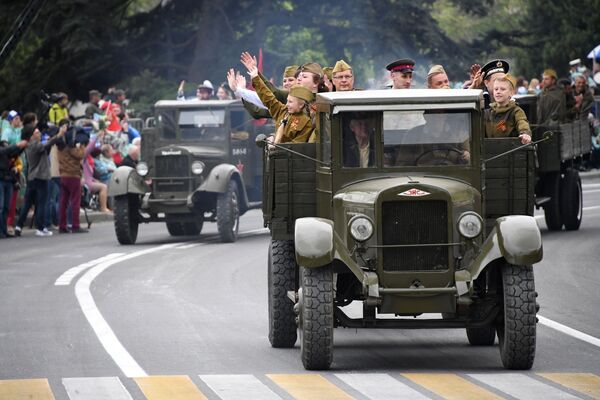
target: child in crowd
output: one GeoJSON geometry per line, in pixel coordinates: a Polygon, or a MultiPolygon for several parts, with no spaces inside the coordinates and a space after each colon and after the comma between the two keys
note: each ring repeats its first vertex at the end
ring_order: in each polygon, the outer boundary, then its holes
{"type": "Polygon", "coordinates": [[[526,116],[524,112],[511,98],[515,94],[516,82],[514,77],[508,74],[505,77],[496,79],[493,88],[493,95],[495,102],[490,105],[491,109],[486,116],[486,137],[519,137],[524,145],[531,142],[531,130],[526,116]]]}

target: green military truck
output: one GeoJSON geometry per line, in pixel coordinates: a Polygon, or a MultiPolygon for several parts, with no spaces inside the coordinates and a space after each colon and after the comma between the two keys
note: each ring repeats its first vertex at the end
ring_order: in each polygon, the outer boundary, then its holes
{"type": "MultiPolygon", "coordinates": [[[[390,90],[323,93],[317,96],[320,144],[285,144],[274,149],[265,145],[263,210],[265,226],[270,227],[271,239],[268,256],[268,292],[269,338],[272,347],[293,347],[301,331],[301,358],[305,369],[328,369],[333,361],[334,327],[361,328],[463,328],[472,345],[493,345],[497,334],[502,362],[507,369],[529,369],[533,365],[536,343],[536,298],[533,265],[542,259],[542,238],[534,217],[535,154],[532,147],[521,148],[518,139],[484,139],[482,91],[476,90],[390,90]],[[352,302],[362,308],[362,317],[353,317],[345,312],[352,302]]],[[[256,143],[264,145],[263,136],[256,143]]]]}
{"type": "Polygon", "coordinates": [[[521,108],[523,108],[533,129],[533,140],[539,140],[548,132],[552,132],[550,139],[537,144],[537,161],[538,161],[535,204],[537,208],[543,208],[546,224],[549,230],[557,231],[563,228],[567,230],[578,230],[582,220],[582,189],[579,171],[583,164],[584,159],[592,152],[592,129],[587,119],[582,119],[553,126],[538,125],[537,106],[538,97],[534,95],[519,95],[514,97],[521,108]]]}
{"type": "Polygon", "coordinates": [[[239,228],[239,217],[250,209],[260,207],[262,192],[262,154],[253,142],[257,134],[272,131],[272,126],[258,124],[250,120],[240,101],[158,101],[155,105],[155,126],[142,130],[141,160],[136,169],[121,167],[112,175],[108,194],[114,198],[114,222],[117,239],[122,244],[132,244],[136,242],[139,223],[164,222],[171,236],[199,235],[205,221],[217,223],[220,239],[224,242],[232,242],[236,240],[239,228]]]}

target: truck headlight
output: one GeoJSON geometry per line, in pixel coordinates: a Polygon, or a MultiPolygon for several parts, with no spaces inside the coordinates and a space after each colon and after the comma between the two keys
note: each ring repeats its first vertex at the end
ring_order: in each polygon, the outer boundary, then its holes
{"type": "Polygon", "coordinates": [[[369,218],[363,215],[355,215],[349,222],[349,230],[351,235],[356,241],[363,242],[367,240],[372,236],[373,232],[373,224],[369,218]]]}
{"type": "Polygon", "coordinates": [[[205,168],[205,164],[201,161],[194,161],[191,165],[191,170],[194,175],[201,175],[205,168]]]}
{"type": "Polygon", "coordinates": [[[148,173],[148,167],[147,163],[142,161],[143,162],[139,162],[136,167],[136,170],[139,175],[143,177],[147,175],[148,173]]]}
{"type": "Polygon", "coordinates": [[[473,212],[465,212],[459,217],[458,222],[458,229],[461,235],[467,238],[471,239],[477,237],[481,233],[483,225],[482,219],[477,213],[473,212]]]}

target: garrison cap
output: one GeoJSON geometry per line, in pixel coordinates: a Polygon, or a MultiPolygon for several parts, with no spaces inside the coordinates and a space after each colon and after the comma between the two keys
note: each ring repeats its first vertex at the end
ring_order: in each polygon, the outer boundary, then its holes
{"type": "Polygon", "coordinates": [[[318,63],[311,62],[301,65],[299,68],[301,73],[302,72],[310,72],[322,78],[324,74],[323,69],[318,63]]]}
{"type": "Polygon", "coordinates": [[[543,71],[543,75],[545,75],[555,78],[553,79],[558,79],[558,77],[556,71],[553,69],[547,69],[543,71]]]}
{"type": "Polygon", "coordinates": [[[505,79],[506,80],[512,85],[514,91],[517,87],[517,82],[516,78],[512,75],[510,74],[506,74],[505,79]]]}
{"type": "Polygon", "coordinates": [[[442,65],[435,65],[430,68],[430,69],[427,76],[428,78],[434,75],[441,74],[446,74],[446,73],[442,65]]]}
{"type": "Polygon", "coordinates": [[[294,85],[290,88],[289,95],[303,100],[309,103],[311,103],[314,99],[314,94],[307,88],[301,85],[297,84],[295,85],[294,85]]]}
{"type": "Polygon", "coordinates": [[[332,73],[334,74],[338,72],[340,72],[348,70],[352,70],[352,67],[347,63],[343,60],[338,60],[333,68],[332,73]]]}
{"type": "Polygon", "coordinates": [[[413,72],[414,69],[415,61],[409,58],[404,58],[406,59],[400,59],[395,61],[391,63],[386,66],[386,69],[391,72],[400,72],[404,73],[409,72],[413,72]]]}
{"type": "Polygon", "coordinates": [[[324,75],[326,75],[330,81],[331,80],[333,72],[332,74],[333,67],[324,67],[323,70],[324,75]]]}
{"type": "Polygon", "coordinates": [[[483,76],[484,80],[489,78],[492,74],[501,72],[506,74],[509,70],[509,63],[504,60],[497,59],[487,62],[481,69],[483,76]]]}
{"type": "Polygon", "coordinates": [[[298,65],[290,65],[285,68],[283,75],[284,78],[290,78],[295,76],[295,74],[299,67],[298,65]]]}

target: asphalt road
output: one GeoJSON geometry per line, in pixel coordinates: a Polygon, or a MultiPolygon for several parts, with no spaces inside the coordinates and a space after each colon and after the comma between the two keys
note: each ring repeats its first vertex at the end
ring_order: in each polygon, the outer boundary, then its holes
{"type": "Polygon", "coordinates": [[[584,219],[579,232],[548,232],[542,218],[538,218],[544,240],[544,260],[535,266],[536,284],[541,307],[536,359],[533,370],[510,375],[502,368],[497,347],[469,347],[464,330],[336,330],[333,370],[318,374],[307,374],[301,365],[299,343],[292,349],[272,349],[267,338],[266,262],[269,236],[262,226],[262,215],[255,210],[241,218],[242,237],[234,244],[218,243],[215,224],[206,224],[201,237],[171,238],[162,224],[142,225],[137,246],[118,246],[111,223],[95,224],[89,234],[66,234],[40,239],[27,230],[22,238],[0,241],[0,399],[121,399],[352,398],[452,398],[437,386],[454,387],[462,391],[458,398],[600,398],[600,258],[600,181],[585,181],[584,185],[584,219]]]}

